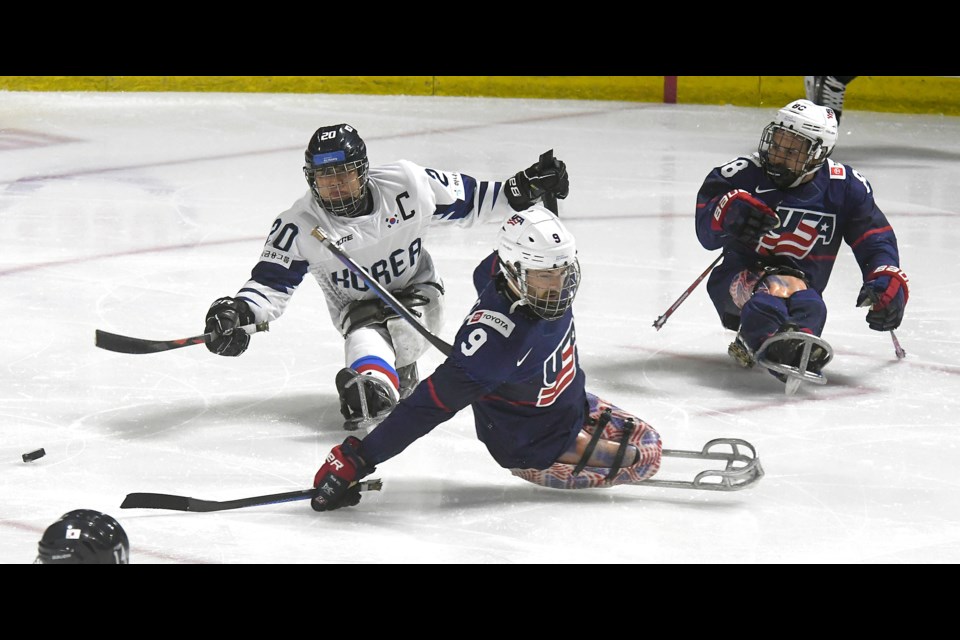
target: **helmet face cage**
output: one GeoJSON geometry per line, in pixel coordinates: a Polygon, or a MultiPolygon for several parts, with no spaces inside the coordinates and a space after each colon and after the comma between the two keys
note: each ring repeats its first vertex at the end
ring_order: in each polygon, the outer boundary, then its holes
{"type": "Polygon", "coordinates": [[[763,168],[773,184],[782,189],[796,187],[808,176],[819,170],[832,152],[837,140],[837,130],[836,117],[831,109],[816,105],[806,100],[796,100],[780,110],[773,121],[763,131],[757,151],[763,168]]]}
{"type": "Polygon", "coordinates": [[[575,239],[555,215],[540,205],[535,205],[513,215],[505,221],[498,235],[497,248],[501,270],[509,287],[523,305],[545,320],[556,320],[562,317],[573,303],[581,281],[580,267],[577,259],[575,239]]]}
{"type": "Polygon", "coordinates": [[[819,170],[826,158],[822,141],[809,138],[773,122],[764,129],[758,149],[761,161],[768,176],[778,188],[788,188],[798,185],[803,178],[819,170]]]}
{"type": "Polygon", "coordinates": [[[364,142],[350,125],[342,124],[319,129],[315,132],[305,152],[304,174],[316,202],[331,215],[353,217],[363,214],[366,203],[369,165],[364,142]]]}
{"type": "Polygon", "coordinates": [[[528,308],[541,318],[550,321],[560,319],[571,306],[576,296],[580,284],[581,274],[578,260],[574,259],[571,264],[550,268],[533,268],[522,265],[519,261],[512,263],[502,263],[504,272],[510,285],[520,296],[528,308]]]}
{"type": "Polygon", "coordinates": [[[47,528],[38,545],[38,553],[34,564],[129,564],[129,543],[126,533],[115,519],[108,515],[92,510],[76,510],[67,513],[47,528]]]}

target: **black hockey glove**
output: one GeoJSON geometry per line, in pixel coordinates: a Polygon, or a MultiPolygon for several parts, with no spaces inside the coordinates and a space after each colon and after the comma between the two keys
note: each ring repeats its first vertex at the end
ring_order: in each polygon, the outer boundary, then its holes
{"type": "Polygon", "coordinates": [[[867,313],[866,318],[870,328],[877,331],[889,331],[897,328],[902,321],[905,307],[909,297],[909,281],[905,273],[895,266],[880,266],[868,275],[858,295],[857,307],[870,306],[871,310],[867,313]]]}
{"type": "Polygon", "coordinates": [[[558,199],[565,199],[569,192],[569,183],[565,163],[555,158],[551,157],[550,161],[543,163],[539,162],[509,178],[506,184],[506,196],[512,208],[517,211],[521,211],[527,208],[546,193],[550,193],[558,199]]]}
{"type": "Polygon", "coordinates": [[[375,467],[368,467],[358,453],[362,441],[353,436],[348,436],[341,445],[335,446],[327,456],[324,463],[315,475],[313,486],[316,490],[311,500],[311,507],[316,511],[327,511],[357,505],[361,498],[359,480],[375,471],[375,467]]]}
{"type": "Polygon", "coordinates": [[[770,230],[779,226],[780,222],[776,213],[763,202],[741,189],[735,189],[722,196],[716,205],[711,223],[711,227],[714,231],[727,233],[738,241],[754,248],[762,237],[770,230]]]}
{"type": "Polygon", "coordinates": [[[205,344],[208,350],[213,353],[224,356],[238,356],[246,350],[250,341],[250,335],[241,330],[235,331],[237,327],[254,323],[254,315],[245,301],[228,297],[223,297],[214,301],[208,311],[205,320],[205,333],[215,332],[215,337],[205,344]]]}

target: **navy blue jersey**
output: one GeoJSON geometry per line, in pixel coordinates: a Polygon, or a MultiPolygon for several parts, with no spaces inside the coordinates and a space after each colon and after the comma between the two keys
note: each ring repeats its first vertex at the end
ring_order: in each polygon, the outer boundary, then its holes
{"type": "Polygon", "coordinates": [[[579,366],[572,308],[556,321],[546,321],[517,306],[500,291],[494,253],[476,268],[473,280],[481,289],[478,299],[459,330],[449,357],[404,400],[363,440],[360,453],[368,464],[376,465],[398,454],[413,442],[469,405],[473,408],[477,436],[483,442],[494,459],[504,468],[547,468],[573,444],[586,418],[585,376],[579,366]]]}
{"type": "Polygon", "coordinates": [[[726,280],[744,269],[758,264],[786,266],[800,270],[806,275],[810,287],[822,294],[827,284],[842,241],[850,246],[864,276],[880,265],[899,266],[899,253],[894,231],[876,204],[872,187],[864,177],[850,166],[828,160],[811,181],[795,188],[780,190],[772,184],[761,167],[758,153],[738,158],[711,171],[698,192],[696,210],[696,230],[699,241],[708,251],[723,247],[725,255],[723,262],[711,277],[711,281],[726,280]],[[723,233],[711,229],[711,221],[719,199],[732,189],[742,189],[764,202],[779,215],[781,225],[763,237],[755,247],[744,246],[723,233]]]}

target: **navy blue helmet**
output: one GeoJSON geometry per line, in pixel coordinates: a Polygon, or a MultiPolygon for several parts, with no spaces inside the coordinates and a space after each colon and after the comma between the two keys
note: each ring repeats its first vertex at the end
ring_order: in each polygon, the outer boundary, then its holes
{"type": "Polygon", "coordinates": [[[304,174],[316,202],[328,213],[351,218],[369,213],[367,194],[369,164],[365,143],[354,128],[347,124],[320,127],[312,136],[305,152],[304,174]]]}

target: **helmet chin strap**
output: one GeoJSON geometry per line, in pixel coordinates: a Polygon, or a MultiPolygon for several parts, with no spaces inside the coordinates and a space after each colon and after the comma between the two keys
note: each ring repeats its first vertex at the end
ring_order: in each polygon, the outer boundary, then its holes
{"type": "Polygon", "coordinates": [[[773,184],[780,189],[791,189],[801,185],[813,177],[822,165],[821,163],[820,167],[801,174],[788,184],[783,184],[768,173],[768,176],[773,184]]]}
{"type": "Polygon", "coordinates": [[[515,311],[517,307],[528,304],[526,298],[517,288],[514,282],[509,278],[505,278],[508,290],[517,298],[511,305],[510,310],[511,313],[515,311]]]}

